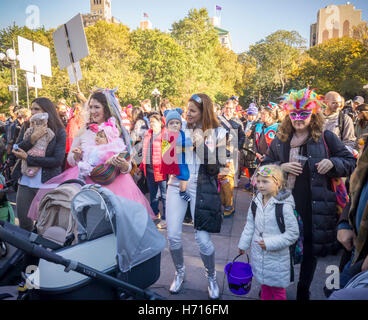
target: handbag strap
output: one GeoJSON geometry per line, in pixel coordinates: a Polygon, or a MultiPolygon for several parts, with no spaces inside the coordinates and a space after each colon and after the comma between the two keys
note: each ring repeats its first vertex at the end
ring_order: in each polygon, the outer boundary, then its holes
{"type": "Polygon", "coordinates": [[[323,131],[322,136],[323,142],[326,150],[327,152],[328,158],[330,158],[330,154],[328,146],[325,139],[325,135],[323,131]]]}

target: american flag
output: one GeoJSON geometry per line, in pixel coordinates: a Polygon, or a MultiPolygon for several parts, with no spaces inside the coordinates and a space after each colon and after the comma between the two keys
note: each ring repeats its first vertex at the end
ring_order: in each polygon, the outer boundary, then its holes
{"type": "Polygon", "coordinates": [[[216,9],[217,11],[221,11],[222,9],[222,7],[221,7],[217,5],[216,4],[216,9]]]}
{"type": "Polygon", "coordinates": [[[148,18],[149,17],[147,13],[145,13],[143,14],[144,18],[148,18]]]}

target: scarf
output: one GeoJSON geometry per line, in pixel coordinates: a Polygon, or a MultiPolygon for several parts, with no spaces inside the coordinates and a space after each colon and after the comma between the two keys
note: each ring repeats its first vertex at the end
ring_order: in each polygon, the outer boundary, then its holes
{"type": "MultiPolygon", "coordinates": [[[[300,147],[306,142],[309,137],[309,133],[306,133],[306,134],[300,137],[298,137],[294,134],[291,140],[290,145],[290,149],[289,162],[299,162],[297,158],[297,155],[298,157],[300,151],[300,147]]],[[[292,174],[288,174],[287,181],[287,189],[291,190],[295,187],[296,176],[292,174]]]]}

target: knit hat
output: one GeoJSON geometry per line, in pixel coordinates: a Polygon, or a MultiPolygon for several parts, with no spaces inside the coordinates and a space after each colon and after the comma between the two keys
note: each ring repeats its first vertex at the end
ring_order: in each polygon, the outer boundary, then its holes
{"type": "Polygon", "coordinates": [[[258,115],[258,108],[257,108],[255,103],[251,103],[249,106],[249,108],[247,110],[247,115],[258,115]]]}
{"type": "Polygon", "coordinates": [[[30,122],[33,122],[38,120],[43,121],[48,120],[49,118],[49,114],[47,113],[38,113],[34,115],[30,118],[30,122]]]}
{"type": "Polygon", "coordinates": [[[176,108],[176,109],[169,110],[165,110],[164,115],[166,122],[166,127],[170,121],[174,119],[179,120],[182,124],[182,120],[181,116],[183,112],[184,111],[180,108],[176,108]]]}

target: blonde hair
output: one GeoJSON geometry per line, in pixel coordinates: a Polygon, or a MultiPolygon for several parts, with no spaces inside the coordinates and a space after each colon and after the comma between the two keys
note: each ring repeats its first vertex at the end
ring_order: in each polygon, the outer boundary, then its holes
{"type": "Polygon", "coordinates": [[[257,172],[256,176],[258,177],[258,172],[265,169],[269,169],[270,170],[272,174],[272,175],[268,177],[271,178],[273,177],[277,182],[279,182],[278,190],[280,191],[281,190],[285,187],[285,182],[284,173],[280,166],[272,164],[268,165],[265,165],[260,167],[257,172]]]}

